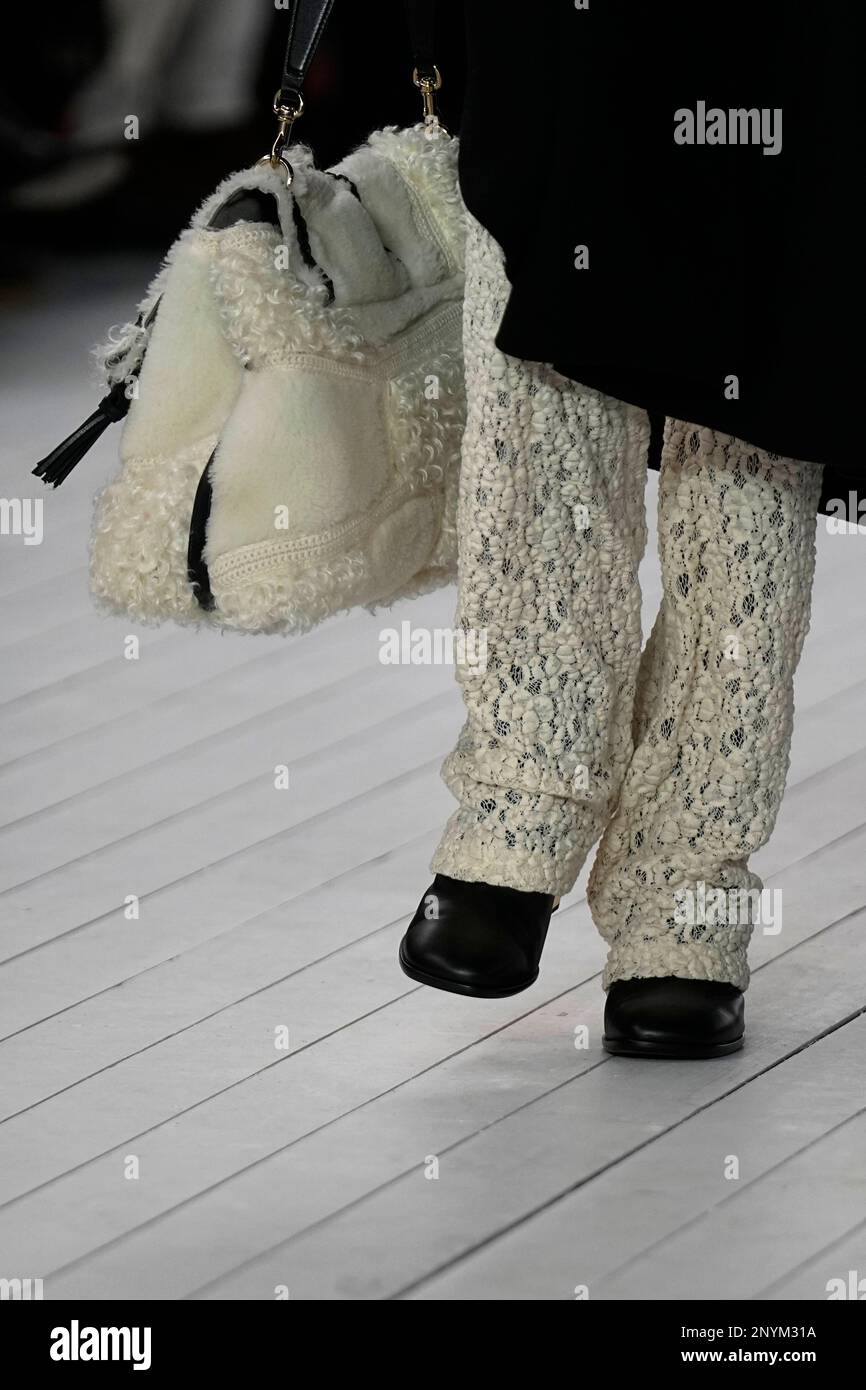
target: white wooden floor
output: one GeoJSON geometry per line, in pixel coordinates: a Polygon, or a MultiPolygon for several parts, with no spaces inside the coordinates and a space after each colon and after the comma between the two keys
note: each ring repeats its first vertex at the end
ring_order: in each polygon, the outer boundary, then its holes
{"type": "MultiPolygon", "coordinates": [[[[117,433],[110,433],[57,493],[46,492],[43,545],[1,537],[2,761],[0,781],[0,1277],[43,1277],[46,1298],[270,1299],[284,1286],[292,1299],[572,1299],[583,1285],[591,1299],[825,1299],[828,1279],[866,1272],[866,731],[865,536],[820,537],[813,627],[798,680],[798,718],[788,792],[775,836],[756,864],[770,887],[784,887],[784,930],[755,940],[746,1051],[716,1063],[650,1063],[608,1058],[600,1049],[602,951],[580,885],[555,919],[539,983],[513,1000],[473,1002],[415,986],[396,967],[397,939],[428,879],[427,862],[451,803],[437,773],[462,717],[449,669],[380,666],[378,630],[399,619],[449,626],[454,593],[435,594],[384,619],[355,614],[296,641],[140,630],[140,660],[123,659],[130,623],[95,616],[86,595],[86,532],[92,493],[112,469],[117,433]],[[274,765],[290,766],[290,790],[274,790],[274,765]],[[589,1049],[575,1049],[575,1027],[589,1025],[589,1049]],[[135,893],[140,919],[125,920],[122,904],[135,893]]],[[[1,494],[43,496],[27,469],[93,407],[85,347],[132,305],[148,271],[132,263],[82,266],[49,293],[22,294],[5,312],[1,494]]],[[[649,615],[659,595],[653,558],[644,566],[649,615]]]]}

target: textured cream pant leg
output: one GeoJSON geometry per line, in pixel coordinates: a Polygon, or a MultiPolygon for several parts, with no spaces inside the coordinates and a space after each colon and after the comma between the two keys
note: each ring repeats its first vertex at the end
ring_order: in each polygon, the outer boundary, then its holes
{"type": "Polygon", "coordinates": [[[664,599],[641,663],[635,707],[635,750],[627,771],[618,808],[603,837],[590,878],[589,899],[596,925],[610,946],[604,987],[620,978],[673,975],[727,981],[743,989],[748,981],[746,953],[754,919],[754,898],[729,891],[761,889],[761,881],[748,867],[749,856],[767,841],[776,820],[787,774],[793,715],[793,676],[808,628],[821,469],[764,453],[738,440],[668,420],[660,475],[659,534],[664,599]],[[701,885],[722,890],[735,911],[700,912],[701,885]],[[694,910],[683,912],[686,891],[694,910]]]}
{"type": "Polygon", "coordinates": [[[568,891],[615,806],[632,747],[631,716],[640,655],[640,600],[637,572],[646,537],[644,506],[648,420],[643,412],[570,382],[548,367],[505,356],[493,344],[508,294],[499,247],[486,231],[469,218],[464,339],[468,398],[459,495],[459,588],[457,626],[486,639],[486,667],[457,667],[468,716],[457,746],[444,763],[443,776],[459,802],[434,856],[432,869],[457,878],[556,894],[568,891]]]}

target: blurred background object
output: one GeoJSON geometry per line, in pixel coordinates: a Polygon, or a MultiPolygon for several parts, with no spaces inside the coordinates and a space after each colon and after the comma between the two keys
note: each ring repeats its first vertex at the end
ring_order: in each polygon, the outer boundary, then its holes
{"type": "MultiPolygon", "coordinates": [[[[16,42],[7,44],[0,62],[0,141],[3,261],[5,281],[36,273],[47,259],[56,267],[58,257],[100,251],[118,254],[147,247],[163,253],[201,201],[226,174],[255,160],[271,146],[275,127],[271,104],[280,74],[287,27],[286,8],[279,0],[110,0],[83,0],[75,6],[52,1],[19,12],[16,42]]],[[[402,0],[380,0],[373,6],[337,0],[307,84],[307,110],[295,136],[312,147],[320,166],[336,161],[380,125],[412,123],[420,117],[420,98],[411,81],[412,61],[402,0]]],[[[445,85],[440,100],[444,122],[453,130],[459,122],[463,73],[463,30],[461,0],[441,0],[437,7],[437,39],[445,85]]]]}

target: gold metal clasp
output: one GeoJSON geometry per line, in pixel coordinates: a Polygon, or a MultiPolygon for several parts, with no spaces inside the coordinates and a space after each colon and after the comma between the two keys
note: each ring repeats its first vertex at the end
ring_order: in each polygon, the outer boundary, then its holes
{"type": "Polygon", "coordinates": [[[274,97],[273,111],[278,121],[278,129],[269,155],[265,155],[258,161],[259,165],[267,164],[275,170],[282,166],[286,172],[286,188],[290,187],[294,178],[294,171],[284,153],[285,148],[290,142],[293,124],[304,112],[304,103],[302,95],[298,93],[298,107],[290,107],[280,103],[280,93],[278,90],[274,97]]]}
{"type": "Polygon", "coordinates": [[[434,64],[432,77],[428,75],[420,76],[417,68],[413,70],[413,83],[421,91],[423,107],[423,121],[428,132],[440,131],[448,134],[437,113],[434,93],[442,88],[442,79],[438,68],[434,64]]]}

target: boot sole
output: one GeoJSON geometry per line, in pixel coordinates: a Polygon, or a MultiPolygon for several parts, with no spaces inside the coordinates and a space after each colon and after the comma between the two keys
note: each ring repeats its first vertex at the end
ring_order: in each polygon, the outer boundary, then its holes
{"type": "Polygon", "coordinates": [[[403,973],[413,980],[423,985],[464,996],[479,998],[502,998],[517,994],[530,987],[538,977],[538,970],[532,977],[517,985],[506,989],[492,989],[467,984],[424,972],[411,965],[404,959],[402,944],[399,953],[399,963],[403,973]]]}
{"type": "Polygon", "coordinates": [[[612,1055],[675,1060],[692,1059],[696,1060],[709,1059],[732,1054],[743,1048],[745,1035],[741,1034],[739,1038],[727,1042],[714,1044],[695,1044],[685,1043],[677,1045],[636,1040],[602,1038],[603,1049],[612,1055]]]}

